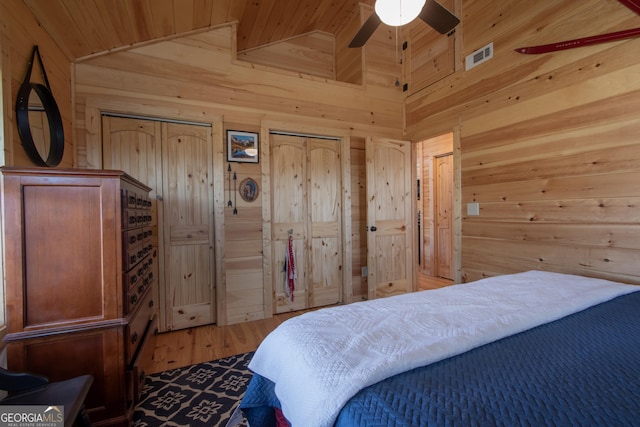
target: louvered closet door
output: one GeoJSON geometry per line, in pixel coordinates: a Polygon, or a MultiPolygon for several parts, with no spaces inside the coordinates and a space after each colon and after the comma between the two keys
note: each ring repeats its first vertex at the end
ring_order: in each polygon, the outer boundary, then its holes
{"type": "Polygon", "coordinates": [[[341,179],[338,141],[283,135],[270,135],[271,164],[272,270],[274,297],[274,311],[278,313],[337,303],[341,295],[342,285],[341,209],[340,198],[341,179]],[[285,292],[286,280],[285,260],[290,233],[292,237],[292,246],[297,276],[292,300],[285,292]]]}

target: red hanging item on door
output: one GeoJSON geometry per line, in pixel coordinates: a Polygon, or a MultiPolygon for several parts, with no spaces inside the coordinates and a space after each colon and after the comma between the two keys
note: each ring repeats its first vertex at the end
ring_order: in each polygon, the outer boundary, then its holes
{"type": "Polygon", "coordinates": [[[289,234],[287,250],[285,260],[285,292],[289,298],[292,303],[294,299],[294,294],[297,275],[295,263],[295,257],[293,247],[293,239],[292,234],[289,234]]]}

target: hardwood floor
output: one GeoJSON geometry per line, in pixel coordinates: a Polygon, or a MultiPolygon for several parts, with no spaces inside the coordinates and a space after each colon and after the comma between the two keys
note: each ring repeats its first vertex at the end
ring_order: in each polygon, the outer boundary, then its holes
{"type": "Polygon", "coordinates": [[[152,356],[140,361],[140,366],[146,374],[150,374],[234,355],[255,350],[266,335],[287,319],[303,313],[303,311],[275,315],[269,319],[260,320],[225,326],[210,325],[163,333],[156,335],[152,356]]]}
{"type": "MultiPolygon", "coordinates": [[[[233,355],[255,350],[266,335],[287,319],[301,314],[306,311],[299,311],[275,315],[269,319],[260,320],[225,326],[212,325],[158,334],[155,338],[152,354],[140,361],[140,366],[146,374],[150,374],[226,357],[233,355]]],[[[424,276],[418,276],[418,288],[422,290],[437,288],[450,285],[452,281],[424,276]]]]}
{"type": "Polygon", "coordinates": [[[433,277],[422,274],[417,274],[417,285],[419,290],[426,290],[440,288],[446,286],[452,285],[453,281],[451,280],[437,277],[433,277]]]}

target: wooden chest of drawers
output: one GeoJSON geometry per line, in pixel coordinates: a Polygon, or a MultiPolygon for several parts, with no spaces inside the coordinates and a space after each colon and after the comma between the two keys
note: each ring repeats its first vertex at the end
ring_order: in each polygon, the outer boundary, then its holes
{"type": "Polygon", "coordinates": [[[7,360],[9,369],[34,371],[56,381],[82,374],[93,374],[94,382],[86,402],[92,422],[102,425],[129,425],[144,374],[137,369],[137,358],[153,335],[156,306],[157,251],[153,244],[153,217],[148,187],[119,171],[5,168],[2,172],[6,286],[7,360]]]}

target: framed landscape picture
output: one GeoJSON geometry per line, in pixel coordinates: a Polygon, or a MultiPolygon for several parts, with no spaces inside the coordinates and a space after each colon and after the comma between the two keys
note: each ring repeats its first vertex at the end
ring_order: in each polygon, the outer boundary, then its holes
{"type": "Polygon", "coordinates": [[[259,152],[258,147],[259,141],[259,137],[258,133],[229,130],[227,132],[227,161],[232,162],[239,162],[258,163],[259,159],[259,152]]]}

